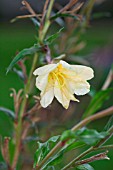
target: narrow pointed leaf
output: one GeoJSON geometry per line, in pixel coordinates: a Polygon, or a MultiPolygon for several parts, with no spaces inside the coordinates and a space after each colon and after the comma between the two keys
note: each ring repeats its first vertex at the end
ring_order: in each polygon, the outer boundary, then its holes
{"type": "Polygon", "coordinates": [[[50,36],[46,39],[45,38],[45,43],[50,44],[57,38],[59,37],[60,33],[64,28],[65,27],[62,28],[57,32],[54,34],[50,36]]]}
{"type": "Polygon", "coordinates": [[[0,107],[0,111],[4,112],[6,114],[14,120],[15,118],[15,114],[12,110],[2,107],[0,107]]]}
{"type": "Polygon", "coordinates": [[[11,70],[13,66],[27,55],[30,55],[35,53],[40,50],[40,47],[38,45],[34,45],[33,47],[25,49],[18,53],[14,59],[12,61],[7,69],[7,73],[11,70]]]}

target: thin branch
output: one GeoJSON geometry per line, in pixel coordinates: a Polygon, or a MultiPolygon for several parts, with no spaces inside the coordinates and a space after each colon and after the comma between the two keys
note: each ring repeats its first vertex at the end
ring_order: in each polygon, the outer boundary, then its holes
{"type": "Polygon", "coordinates": [[[112,81],[113,79],[113,72],[112,68],[109,72],[104,84],[103,83],[102,90],[103,90],[107,89],[112,81]]]}
{"type": "Polygon", "coordinates": [[[62,13],[66,11],[72,7],[74,4],[75,6],[75,3],[79,0],[72,0],[65,6],[63,6],[65,7],[61,9],[58,13],[62,13]]]}
{"type": "Polygon", "coordinates": [[[22,3],[25,7],[26,6],[27,9],[31,14],[36,16],[37,18],[37,19],[41,20],[40,19],[33,9],[31,7],[29,3],[25,0],[23,0],[22,3]]]}
{"type": "Polygon", "coordinates": [[[65,13],[69,13],[69,14],[77,12],[83,5],[85,3],[82,3],[80,4],[76,7],[71,10],[65,12],[65,13]]]}
{"type": "Polygon", "coordinates": [[[37,109],[38,111],[38,109],[40,105],[40,103],[36,103],[32,108],[23,115],[23,119],[28,116],[35,112],[37,109]]]}
{"type": "Polygon", "coordinates": [[[90,147],[89,149],[85,151],[77,157],[74,159],[68,164],[63,168],[60,170],[66,170],[74,165],[75,163],[76,162],[81,159],[81,158],[85,156],[91,152],[93,151],[93,147],[90,147]]]}
{"type": "Polygon", "coordinates": [[[86,159],[78,161],[79,162],[76,162],[74,167],[78,166],[79,165],[90,163],[96,161],[105,159],[109,160],[108,156],[107,155],[108,151],[102,153],[100,153],[86,159]]]}
{"type": "Polygon", "coordinates": [[[18,16],[15,18],[20,19],[28,18],[35,17],[41,17],[43,15],[39,14],[33,14],[29,15],[18,16]]]}
{"type": "Polygon", "coordinates": [[[43,26],[44,21],[46,14],[48,5],[50,0],[46,0],[43,10],[42,14],[41,25],[41,29],[43,26]]]}

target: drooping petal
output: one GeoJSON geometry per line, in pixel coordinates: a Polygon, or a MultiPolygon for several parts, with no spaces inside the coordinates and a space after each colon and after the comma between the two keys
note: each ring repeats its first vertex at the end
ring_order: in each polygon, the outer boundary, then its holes
{"type": "Polygon", "coordinates": [[[70,92],[66,87],[65,85],[63,88],[58,88],[58,83],[56,80],[54,88],[54,94],[57,100],[62,104],[65,109],[67,109],[69,106],[70,100],[77,101],[78,101],[74,96],[74,95],[70,93],[70,92]]]}
{"type": "Polygon", "coordinates": [[[84,81],[78,81],[76,82],[75,83],[75,88],[74,93],[77,95],[83,95],[87,94],[90,90],[90,86],[88,82],[84,81]]]}
{"type": "Polygon", "coordinates": [[[49,84],[48,84],[44,92],[41,93],[41,101],[40,102],[42,107],[46,108],[48,105],[52,103],[54,96],[54,90],[53,86],[52,86],[49,84]]]}
{"type": "Polygon", "coordinates": [[[39,90],[44,91],[47,85],[48,81],[48,74],[43,74],[45,75],[41,75],[36,78],[36,86],[39,90]]]}
{"type": "Polygon", "coordinates": [[[40,75],[47,74],[54,70],[57,66],[59,64],[50,64],[46,65],[36,69],[33,73],[35,75],[40,75]]]}

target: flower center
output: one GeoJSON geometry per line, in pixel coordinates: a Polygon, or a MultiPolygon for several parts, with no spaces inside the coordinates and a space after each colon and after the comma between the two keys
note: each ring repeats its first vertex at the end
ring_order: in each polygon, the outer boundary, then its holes
{"type": "Polygon", "coordinates": [[[63,77],[62,73],[58,72],[57,73],[53,72],[53,74],[58,83],[58,88],[62,88],[65,84],[64,75],[63,77]]]}
{"type": "Polygon", "coordinates": [[[57,85],[56,86],[57,88],[61,88],[64,87],[65,83],[65,79],[63,75],[59,70],[54,70],[56,71],[51,72],[49,76],[49,82],[53,84],[54,86],[56,81],[57,81],[57,85]]]}

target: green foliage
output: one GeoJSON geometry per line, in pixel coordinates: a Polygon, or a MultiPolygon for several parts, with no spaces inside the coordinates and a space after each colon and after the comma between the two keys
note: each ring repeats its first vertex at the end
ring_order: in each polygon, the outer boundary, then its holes
{"type": "Polygon", "coordinates": [[[108,134],[107,132],[100,132],[100,133],[95,130],[92,129],[82,128],[79,130],[75,132],[77,133],[75,133],[77,137],[79,140],[80,141],[82,141],[88,145],[94,146],[92,145],[94,145],[101,139],[105,138],[108,134]]]}
{"type": "MultiPolygon", "coordinates": [[[[106,137],[109,134],[106,132],[100,132],[100,133],[95,130],[85,128],[81,128],[75,132],[70,130],[64,131],[60,138],[61,143],[62,147],[60,151],[50,158],[43,167],[42,169],[45,170],[49,167],[52,166],[59,165],[57,164],[61,163],[63,156],[65,153],[70,151],[74,149],[80,148],[88,145],[93,146],[100,140],[106,137]]],[[[37,163],[41,161],[47,154],[50,150],[50,147],[48,147],[48,142],[52,141],[51,140],[51,137],[47,142],[43,143],[44,144],[39,143],[39,148],[36,152],[35,156],[35,160],[34,167],[35,167],[37,163]]],[[[87,165],[86,167],[88,167],[87,165]]]]}
{"type": "Polygon", "coordinates": [[[84,142],[74,141],[76,140],[72,141],[69,145],[67,145],[60,150],[57,154],[50,158],[48,162],[44,165],[43,170],[47,170],[45,169],[49,167],[49,166],[53,166],[57,165],[62,162],[63,156],[65,153],[74,149],[77,149],[82,147],[85,146],[84,142]]]}
{"type": "Polygon", "coordinates": [[[76,137],[75,132],[70,130],[65,130],[67,131],[64,131],[60,138],[61,141],[65,141],[69,139],[75,138],[76,137]]]}
{"type": "Polygon", "coordinates": [[[38,148],[35,154],[34,159],[34,163],[33,167],[35,168],[38,163],[42,160],[44,159],[44,158],[50,151],[55,145],[59,138],[59,136],[53,136],[55,137],[51,137],[49,140],[44,143],[42,143],[38,142],[38,148]]]}
{"type": "Polygon", "coordinates": [[[113,90],[112,88],[108,88],[110,89],[100,91],[96,93],[94,97],[92,99],[90,103],[83,116],[84,117],[82,118],[87,117],[93,114],[102,107],[102,106],[107,99],[109,99],[110,95],[113,90]]]}
{"type": "Polygon", "coordinates": [[[80,165],[76,168],[78,169],[81,170],[94,170],[94,169],[91,165],[87,164],[82,164],[84,165],[80,165]]]}
{"type": "Polygon", "coordinates": [[[96,144],[96,142],[97,142],[101,139],[105,138],[108,134],[107,132],[100,132],[100,133],[95,130],[92,129],[82,128],[80,129],[75,132],[74,132],[70,130],[63,132],[63,134],[61,136],[60,140],[63,141],[67,140],[68,139],[75,139],[85,143],[85,144],[90,145],[92,146],[96,144]]]}
{"type": "Polygon", "coordinates": [[[26,49],[24,49],[16,55],[16,56],[12,61],[8,67],[7,69],[7,73],[11,70],[13,66],[27,55],[30,55],[36,53],[38,51],[40,51],[40,47],[39,46],[35,44],[34,46],[26,49]]]}
{"type": "Polygon", "coordinates": [[[45,40],[45,44],[51,44],[54,40],[58,38],[61,32],[64,28],[65,27],[62,28],[57,32],[54,34],[50,36],[46,39],[45,40]]]}
{"type": "Polygon", "coordinates": [[[15,118],[15,114],[12,110],[2,107],[0,107],[0,111],[4,112],[4,113],[14,120],[15,118]]]}

